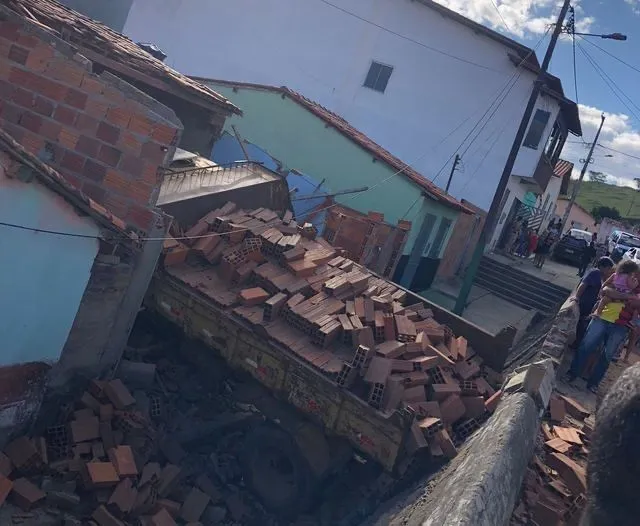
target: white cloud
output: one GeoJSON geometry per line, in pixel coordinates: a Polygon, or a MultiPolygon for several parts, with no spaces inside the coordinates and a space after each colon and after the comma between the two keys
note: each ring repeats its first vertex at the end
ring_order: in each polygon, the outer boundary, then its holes
{"type": "MultiPolygon", "coordinates": [[[[640,158],[640,130],[634,128],[630,117],[625,114],[605,113],[605,122],[598,143],[602,145],[614,149],[610,150],[597,146],[594,152],[594,162],[590,165],[589,169],[603,172],[608,175],[609,181],[623,186],[635,186],[633,179],[640,176],[640,159],[636,159],[623,154],[628,154],[640,158]],[[613,150],[617,150],[624,153],[619,153],[613,150]]],[[[592,142],[600,122],[601,110],[595,107],[580,105],[580,115],[583,132],[583,138],[586,143],[592,142]]],[[[588,151],[588,145],[576,144],[580,139],[570,136],[569,141],[564,147],[562,158],[574,162],[575,166],[573,176],[577,178],[582,166],[580,159],[586,158],[588,151]]]]}
{"type": "MultiPolygon", "coordinates": [[[[558,0],[435,0],[443,5],[472,19],[495,29],[521,37],[531,34],[541,34],[547,31],[550,25],[555,23],[559,9],[558,0]],[[508,30],[504,27],[506,22],[508,30]]],[[[584,16],[584,12],[579,4],[579,0],[572,3],[576,9],[576,29],[580,32],[589,32],[595,21],[593,17],[584,16]]],[[[625,0],[629,2],[639,2],[640,0],[625,0]]]]}
{"type": "Polygon", "coordinates": [[[639,14],[640,14],[640,0],[625,0],[625,2],[631,6],[634,13],[639,14]]]}

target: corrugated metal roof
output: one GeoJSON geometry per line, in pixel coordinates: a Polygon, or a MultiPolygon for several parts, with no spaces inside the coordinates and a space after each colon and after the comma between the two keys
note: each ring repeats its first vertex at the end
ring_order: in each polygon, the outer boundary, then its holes
{"type": "Polygon", "coordinates": [[[197,80],[234,87],[270,91],[286,96],[332,126],[338,131],[371,153],[376,157],[418,185],[433,199],[445,205],[467,213],[474,213],[466,205],[445,192],[406,163],[375,142],[365,134],[354,127],[347,121],[323,106],[311,100],[299,93],[284,86],[280,87],[258,84],[193,77],[197,80]]]}
{"type": "Polygon", "coordinates": [[[31,22],[36,21],[57,33],[59,37],[73,45],[88,50],[92,55],[86,58],[97,61],[96,57],[102,57],[132,70],[132,74],[142,75],[163,83],[166,88],[179,88],[204,103],[212,104],[225,109],[231,113],[241,113],[239,109],[223,96],[171,68],[145,51],[128,38],[103,24],[64,6],[54,0],[2,0],[2,6],[10,9],[31,22]]]}

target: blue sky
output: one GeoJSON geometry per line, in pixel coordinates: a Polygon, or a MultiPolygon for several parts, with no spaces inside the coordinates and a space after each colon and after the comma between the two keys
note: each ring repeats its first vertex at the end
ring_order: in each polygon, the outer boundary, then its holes
{"type": "MultiPolygon", "coordinates": [[[[607,119],[599,143],[639,158],[637,159],[598,147],[594,155],[595,160],[591,169],[607,173],[612,183],[633,185],[633,179],[640,176],[640,71],[635,71],[612,58],[593,45],[597,45],[640,70],[640,0],[575,0],[577,30],[596,34],[617,32],[627,34],[628,40],[624,42],[585,37],[589,42],[577,40],[586,53],[593,59],[631,101],[619,94],[626,104],[620,101],[595,70],[578,46],[576,53],[579,101],[585,142],[593,141],[602,111],[607,119]]],[[[561,2],[557,0],[436,0],[442,4],[533,48],[551,22],[555,22],[561,2]]],[[[549,71],[561,78],[566,95],[575,101],[576,96],[573,78],[573,53],[570,39],[563,38],[556,49],[549,71]]],[[[587,151],[578,138],[570,136],[570,143],[565,146],[563,157],[576,163],[575,175],[580,169],[579,159],[585,157],[587,151]]],[[[538,56],[541,61],[548,38],[538,51],[538,56]]]]}

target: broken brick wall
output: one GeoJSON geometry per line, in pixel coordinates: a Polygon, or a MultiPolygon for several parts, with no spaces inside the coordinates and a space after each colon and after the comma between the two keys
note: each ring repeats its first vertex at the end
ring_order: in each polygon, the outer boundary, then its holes
{"type": "Polygon", "coordinates": [[[27,149],[57,169],[68,180],[90,197],[146,234],[159,219],[153,210],[158,195],[162,167],[171,159],[183,127],[172,110],[108,72],[97,75],[92,72],[92,64],[70,45],[6,8],[0,7],[0,125],[27,149]]]}

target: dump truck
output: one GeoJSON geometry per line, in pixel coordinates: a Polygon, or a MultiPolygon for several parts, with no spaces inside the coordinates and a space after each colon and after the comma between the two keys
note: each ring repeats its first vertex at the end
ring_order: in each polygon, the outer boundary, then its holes
{"type": "Polygon", "coordinates": [[[377,462],[393,481],[404,475],[416,456],[454,457],[458,443],[480,426],[498,401],[493,372],[471,345],[493,336],[362,267],[316,234],[310,224],[297,224],[290,211],[282,215],[267,209],[243,210],[230,203],[205,215],[183,235],[166,241],[164,254],[145,300],[146,307],[181,328],[185,335],[221,357],[233,368],[253,376],[257,389],[250,401],[267,419],[247,434],[242,461],[245,481],[269,510],[294,515],[308,508],[323,481],[343,467],[356,454],[362,461],[377,462]]]}

